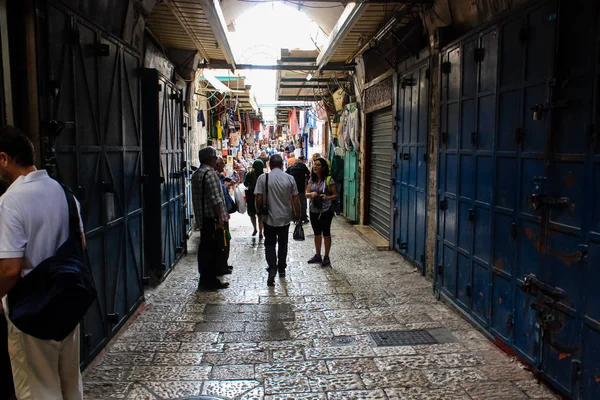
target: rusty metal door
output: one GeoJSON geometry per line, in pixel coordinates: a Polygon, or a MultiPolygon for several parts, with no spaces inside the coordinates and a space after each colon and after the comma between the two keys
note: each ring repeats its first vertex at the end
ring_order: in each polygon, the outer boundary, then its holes
{"type": "Polygon", "coordinates": [[[37,12],[38,52],[38,75],[40,95],[40,114],[42,127],[44,166],[53,176],[73,189],[81,203],[90,264],[92,268],[99,297],[82,322],[81,361],[86,366],[122,325],[143,299],[142,185],[141,140],[139,66],[139,55],[113,37],[62,6],[49,4],[37,12]]]}

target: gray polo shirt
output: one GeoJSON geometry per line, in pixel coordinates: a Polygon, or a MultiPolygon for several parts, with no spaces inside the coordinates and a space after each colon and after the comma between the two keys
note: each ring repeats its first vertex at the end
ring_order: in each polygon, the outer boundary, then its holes
{"type": "MultiPolygon", "coordinates": [[[[297,186],[294,178],[278,168],[274,168],[268,175],[268,192],[266,195],[266,203],[269,211],[268,216],[263,220],[267,225],[278,227],[288,225],[294,217],[293,212],[293,196],[298,194],[297,186]]],[[[256,185],[255,194],[263,194],[263,204],[265,201],[265,188],[266,174],[262,174],[258,179],[256,185]]]]}

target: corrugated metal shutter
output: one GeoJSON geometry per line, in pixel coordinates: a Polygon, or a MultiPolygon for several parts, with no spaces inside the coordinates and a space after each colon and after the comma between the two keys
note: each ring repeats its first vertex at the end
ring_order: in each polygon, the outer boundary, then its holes
{"type": "Polygon", "coordinates": [[[370,145],[369,186],[369,224],[378,232],[386,238],[390,238],[391,198],[391,159],[393,124],[391,107],[371,114],[369,126],[370,145]]]}

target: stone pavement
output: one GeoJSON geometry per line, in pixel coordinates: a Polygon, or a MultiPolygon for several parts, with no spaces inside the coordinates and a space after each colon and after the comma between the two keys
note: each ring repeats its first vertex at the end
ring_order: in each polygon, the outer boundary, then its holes
{"type": "Polygon", "coordinates": [[[193,398],[201,395],[227,399],[398,399],[483,400],[558,399],[549,390],[535,381],[531,373],[496,347],[455,312],[432,296],[432,284],[394,252],[377,252],[341,217],[334,218],[331,269],[305,263],[314,253],[310,225],[305,225],[307,240],[303,242],[290,241],[287,278],[276,281],[276,288],[267,288],[263,245],[251,236],[252,229],[247,216],[237,214],[232,220],[232,262],[235,272],[227,278],[230,288],[216,292],[197,292],[196,252],[197,235],[190,242],[190,252],[159,287],[147,290],[145,309],[85,372],[84,383],[86,399],[156,399],[193,398]],[[439,344],[378,347],[368,333],[424,329],[443,343],[439,344]]]}

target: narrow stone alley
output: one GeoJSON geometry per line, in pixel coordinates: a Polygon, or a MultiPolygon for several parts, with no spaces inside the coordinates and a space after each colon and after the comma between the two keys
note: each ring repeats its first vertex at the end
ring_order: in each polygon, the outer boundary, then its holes
{"type": "Polygon", "coordinates": [[[290,241],[287,278],[277,280],[274,288],[267,288],[263,245],[253,238],[248,216],[236,214],[232,220],[232,244],[231,263],[236,267],[228,278],[230,288],[216,292],[197,292],[196,248],[197,234],[189,242],[190,252],[159,287],[147,290],[144,308],[85,372],[84,383],[86,399],[187,399],[204,396],[228,399],[471,399],[483,400],[558,399],[514,359],[502,352],[456,313],[433,296],[431,283],[394,252],[378,251],[368,243],[341,217],[335,218],[333,226],[332,269],[305,263],[314,252],[310,225],[305,226],[307,240],[303,242],[290,241]],[[423,330],[414,340],[423,339],[431,344],[390,346],[389,340],[403,338],[398,334],[382,334],[383,346],[378,346],[370,333],[423,330]]]}

